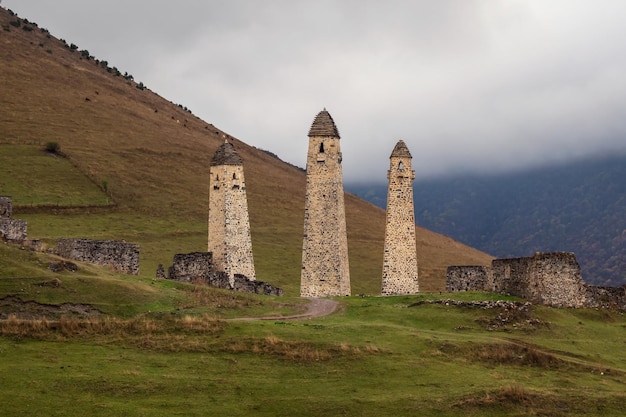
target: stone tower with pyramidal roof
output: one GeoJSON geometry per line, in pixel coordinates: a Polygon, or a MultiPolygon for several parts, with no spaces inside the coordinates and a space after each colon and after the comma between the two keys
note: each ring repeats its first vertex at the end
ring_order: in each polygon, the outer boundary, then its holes
{"type": "Polygon", "coordinates": [[[345,296],[351,294],[350,283],[342,169],[341,165],[342,157],[339,132],[330,114],[324,108],[315,118],[309,132],[309,141],[306,170],[307,183],[306,188],[304,228],[301,279],[301,297],[345,296]]]}
{"type": "Polygon", "coordinates": [[[249,280],[255,280],[255,275],[245,182],[242,160],[231,143],[226,141],[216,151],[210,164],[210,183],[209,206],[208,235],[208,251],[213,253],[213,260],[216,268],[228,274],[231,286],[234,284],[234,274],[244,274],[249,280]]]}
{"type": "Polygon", "coordinates": [[[415,178],[415,173],[412,169],[412,156],[404,142],[400,140],[396,145],[390,157],[390,168],[388,172],[388,187],[385,238],[382,280],[382,295],[414,294],[419,292],[414,211],[414,205],[412,183],[415,178]]]}

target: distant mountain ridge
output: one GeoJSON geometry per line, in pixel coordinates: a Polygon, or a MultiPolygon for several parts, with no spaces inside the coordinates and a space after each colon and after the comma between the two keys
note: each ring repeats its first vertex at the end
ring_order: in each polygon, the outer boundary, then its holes
{"type": "MultiPolygon", "coordinates": [[[[530,256],[537,251],[568,251],[576,253],[585,281],[592,284],[618,286],[626,283],[626,154],[622,155],[599,156],[556,165],[499,175],[468,176],[416,181],[414,187],[416,220],[419,225],[446,235],[498,257],[530,256]]],[[[360,185],[348,184],[345,189],[382,207],[386,200],[386,184],[374,185],[360,185]]]]}

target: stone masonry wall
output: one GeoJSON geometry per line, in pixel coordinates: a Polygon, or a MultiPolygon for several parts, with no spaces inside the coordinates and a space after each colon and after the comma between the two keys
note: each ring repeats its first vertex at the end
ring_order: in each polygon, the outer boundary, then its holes
{"type": "Polygon", "coordinates": [[[173,263],[168,269],[167,278],[184,282],[193,282],[199,280],[207,280],[211,274],[215,272],[214,267],[212,252],[191,252],[193,253],[177,254],[174,256],[173,263]]]}
{"type": "Polygon", "coordinates": [[[140,252],[138,244],[128,243],[123,241],[103,240],[94,240],[78,238],[63,238],[57,240],[56,250],[56,254],[65,258],[99,265],[110,266],[118,272],[135,275],[139,273],[140,252]]]}
{"type": "Polygon", "coordinates": [[[338,133],[329,114],[323,110],[316,118],[310,131],[306,175],[307,180],[305,203],[301,280],[301,297],[309,297],[342,296],[351,294],[343,184],[341,163],[342,157],[338,133]]]}
{"type": "Polygon", "coordinates": [[[280,296],[284,293],[282,289],[261,281],[251,280],[240,274],[235,274],[231,283],[230,277],[223,271],[218,270],[213,261],[213,256],[211,252],[194,252],[185,254],[176,254],[174,257],[173,265],[168,268],[168,274],[166,278],[179,281],[205,284],[213,287],[238,291],[248,293],[280,296]]]}
{"type": "Polygon", "coordinates": [[[12,219],[12,198],[9,196],[0,196],[0,219],[12,219]]]}
{"type": "Polygon", "coordinates": [[[588,307],[598,308],[615,309],[617,310],[626,311],[626,285],[618,287],[587,286],[588,292],[588,307]]]}
{"type": "Polygon", "coordinates": [[[528,299],[547,305],[579,308],[589,304],[587,287],[582,279],[580,267],[573,253],[561,252],[553,253],[538,253],[532,258],[531,275],[532,279],[527,288],[528,299]]]}
{"type": "Polygon", "coordinates": [[[415,294],[419,292],[414,209],[413,191],[412,184],[415,174],[411,166],[411,156],[403,141],[399,141],[390,158],[390,168],[388,172],[388,186],[384,251],[381,295],[415,294]]]}
{"type": "Polygon", "coordinates": [[[15,241],[19,242],[23,241],[27,239],[27,222],[23,220],[5,219],[0,219],[0,238],[4,238],[8,241],[15,241]]]}
{"type": "Polygon", "coordinates": [[[500,259],[492,260],[492,267],[460,266],[448,267],[446,285],[447,291],[486,291],[500,293],[506,293],[522,297],[534,303],[552,306],[577,308],[584,307],[598,307],[626,309],[626,287],[616,288],[587,286],[582,279],[579,265],[573,253],[563,252],[537,253],[531,257],[500,259]]]}
{"type": "Polygon", "coordinates": [[[27,221],[12,219],[12,198],[9,196],[0,196],[0,238],[9,241],[24,242],[27,238],[27,221]]]}
{"type": "Polygon", "coordinates": [[[533,257],[502,259],[497,259],[492,262],[492,280],[490,284],[495,292],[505,292],[522,297],[532,302],[546,305],[568,307],[581,307],[587,305],[587,289],[582,279],[579,266],[573,253],[559,252],[551,253],[537,253],[533,257]]]}
{"type": "Polygon", "coordinates": [[[256,279],[253,256],[246,191],[245,179],[242,165],[219,165],[210,167],[210,177],[208,251],[213,253],[213,261],[217,268],[227,273],[233,286],[235,274],[245,275],[251,280],[256,279]]]}
{"type": "Polygon", "coordinates": [[[490,268],[483,266],[450,266],[447,268],[446,279],[446,292],[465,291],[486,291],[487,285],[486,286],[490,273],[490,268]]]}

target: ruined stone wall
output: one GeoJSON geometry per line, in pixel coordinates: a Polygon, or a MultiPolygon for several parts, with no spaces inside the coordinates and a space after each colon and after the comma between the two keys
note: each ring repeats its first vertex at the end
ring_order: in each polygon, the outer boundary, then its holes
{"type": "Polygon", "coordinates": [[[491,268],[492,272],[487,283],[487,287],[489,291],[501,293],[507,293],[526,298],[529,294],[528,287],[531,281],[536,282],[535,278],[531,276],[532,272],[531,268],[532,262],[532,258],[522,257],[520,258],[498,259],[493,260],[491,268]]]}
{"type": "Polygon", "coordinates": [[[0,237],[8,241],[15,241],[19,242],[23,241],[27,239],[27,222],[23,220],[5,219],[0,219],[0,237]]]}
{"type": "Polygon", "coordinates": [[[211,252],[191,252],[193,253],[179,254],[175,254],[172,266],[169,266],[167,278],[184,282],[193,282],[197,280],[203,280],[208,279],[211,273],[215,272],[213,261],[213,257],[211,252]]]}
{"type": "Polygon", "coordinates": [[[94,240],[78,238],[63,238],[57,240],[56,250],[56,254],[65,258],[100,265],[109,266],[121,273],[137,275],[139,272],[140,253],[138,244],[128,243],[124,241],[102,240],[94,240]]]}
{"type": "MultiPolygon", "coordinates": [[[[240,274],[235,274],[231,282],[230,276],[223,271],[218,270],[213,261],[213,255],[209,252],[195,252],[184,254],[176,254],[174,257],[173,265],[168,268],[168,274],[166,278],[179,281],[199,284],[203,284],[218,288],[226,289],[248,293],[280,296],[284,293],[282,289],[261,281],[251,280],[245,276],[240,274]]],[[[157,269],[157,277],[159,273],[157,269]]]]}
{"type": "Polygon", "coordinates": [[[12,219],[12,198],[9,196],[0,196],[0,219],[12,219]]]}
{"type": "Polygon", "coordinates": [[[626,311],[626,285],[621,287],[611,287],[591,286],[587,286],[587,307],[602,308],[626,311]]]}
{"type": "Polygon", "coordinates": [[[208,244],[208,251],[214,254],[213,261],[218,269],[227,273],[233,285],[235,274],[245,275],[251,280],[256,279],[252,248],[245,180],[242,165],[219,165],[210,167],[209,223],[208,244]]]}
{"type": "Polygon", "coordinates": [[[588,305],[588,290],[582,279],[580,267],[573,253],[563,252],[555,252],[551,253],[537,253],[532,259],[530,282],[527,289],[528,299],[535,302],[547,305],[569,307],[582,307],[588,305]]]}
{"type": "Polygon", "coordinates": [[[0,196],[0,238],[9,241],[22,242],[27,240],[27,221],[12,219],[12,198],[9,196],[0,196]]]}
{"type": "Polygon", "coordinates": [[[250,280],[246,277],[237,273],[235,276],[234,284],[232,288],[235,292],[236,291],[253,294],[281,296],[283,295],[283,291],[281,288],[275,287],[266,282],[254,280],[250,280]]]}
{"type": "Polygon", "coordinates": [[[579,266],[573,253],[561,252],[537,253],[532,257],[524,257],[493,260],[491,267],[462,266],[448,267],[446,287],[448,291],[484,291],[510,294],[524,298],[534,303],[562,307],[580,307],[589,306],[593,303],[588,290],[582,279],[579,266]]]}
{"type": "Polygon", "coordinates": [[[582,307],[588,304],[587,295],[587,289],[582,279],[579,265],[573,253],[561,252],[537,253],[532,257],[501,259],[497,259],[492,262],[492,282],[486,287],[495,292],[503,292],[522,297],[532,302],[546,305],[568,307],[582,307]]]}
{"type": "Polygon", "coordinates": [[[386,295],[414,294],[419,292],[417,257],[412,180],[416,177],[411,165],[411,156],[403,142],[399,141],[390,158],[390,168],[388,172],[388,187],[384,251],[381,294],[386,295]],[[406,152],[402,153],[396,152],[400,144],[406,152]]]}
{"type": "Polygon", "coordinates": [[[448,266],[446,274],[446,292],[469,291],[487,291],[487,284],[490,279],[490,268],[485,266],[448,266]]]}

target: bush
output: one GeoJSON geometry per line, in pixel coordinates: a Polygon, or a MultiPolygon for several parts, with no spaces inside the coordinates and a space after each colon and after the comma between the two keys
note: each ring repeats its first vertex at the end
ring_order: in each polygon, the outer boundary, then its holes
{"type": "Polygon", "coordinates": [[[45,146],[45,151],[49,153],[56,154],[60,154],[60,147],[59,143],[54,141],[49,141],[51,142],[47,142],[45,146]]]}
{"type": "Polygon", "coordinates": [[[20,27],[21,25],[21,23],[19,19],[18,20],[10,21],[9,24],[15,27],[20,27]]]}

